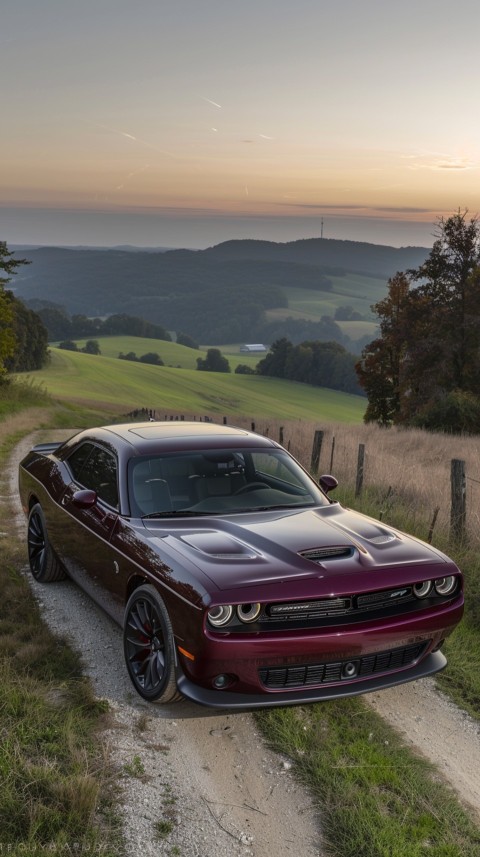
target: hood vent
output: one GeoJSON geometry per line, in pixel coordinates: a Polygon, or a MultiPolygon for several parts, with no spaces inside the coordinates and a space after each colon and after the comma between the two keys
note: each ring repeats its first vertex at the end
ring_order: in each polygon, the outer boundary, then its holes
{"type": "Polygon", "coordinates": [[[392,533],[384,533],[386,534],[379,535],[369,539],[369,541],[373,544],[379,545],[388,543],[396,540],[398,538],[392,533]]]}
{"type": "Polygon", "coordinates": [[[327,560],[348,558],[352,556],[354,552],[352,546],[336,546],[332,547],[325,547],[303,551],[298,554],[301,556],[315,562],[321,563],[327,560]]]}

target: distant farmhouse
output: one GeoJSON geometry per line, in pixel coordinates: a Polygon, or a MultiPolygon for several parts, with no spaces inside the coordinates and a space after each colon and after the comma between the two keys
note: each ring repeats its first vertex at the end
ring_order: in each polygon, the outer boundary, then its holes
{"type": "Polygon", "coordinates": [[[240,346],[240,353],[252,353],[265,352],[269,349],[263,344],[244,344],[240,346]]]}

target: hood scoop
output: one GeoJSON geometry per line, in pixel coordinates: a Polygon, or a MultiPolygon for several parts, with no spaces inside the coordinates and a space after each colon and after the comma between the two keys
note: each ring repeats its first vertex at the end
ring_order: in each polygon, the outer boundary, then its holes
{"type": "Polygon", "coordinates": [[[352,556],[354,552],[352,546],[347,545],[343,546],[322,547],[299,552],[299,555],[306,559],[321,563],[326,560],[347,558],[352,556]]]}
{"type": "Polygon", "coordinates": [[[219,560],[252,559],[257,559],[259,554],[248,545],[237,539],[224,534],[212,531],[201,533],[194,533],[187,536],[182,536],[181,541],[190,547],[208,557],[219,560]]]}

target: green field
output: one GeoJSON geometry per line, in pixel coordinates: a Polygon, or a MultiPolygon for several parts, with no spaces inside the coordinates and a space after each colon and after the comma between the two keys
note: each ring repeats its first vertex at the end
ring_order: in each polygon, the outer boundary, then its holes
{"type": "MultiPolygon", "coordinates": [[[[128,413],[137,408],[153,409],[160,418],[163,412],[181,415],[241,415],[248,418],[270,417],[315,419],[320,417],[325,420],[357,423],[362,421],[366,403],[364,398],[298,383],[265,377],[205,372],[189,369],[151,366],[104,356],[97,356],[51,348],[51,361],[48,367],[29,374],[30,378],[44,387],[54,398],[87,406],[103,406],[106,412],[128,413]]],[[[136,340],[132,339],[133,347],[128,349],[140,354],[144,353],[142,343],[149,343],[148,351],[156,351],[159,343],[154,340],[136,340]]],[[[117,338],[125,346],[115,351],[125,350],[126,338],[117,338]]],[[[194,358],[199,353],[190,350],[194,358]]],[[[107,340],[100,340],[101,348],[107,340]]],[[[166,350],[161,355],[165,361],[166,350]]]]}
{"type": "Polygon", "coordinates": [[[283,320],[289,317],[297,319],[306,319],[313,322],[319,322],[322,316],[327,315],[333,318],[337,309],[348,305],[363,316],[364,322],[337,322],[344,333],[354,341],[369,333],[374,339],[377,322],[371,309],[371,305],[385,297],[387,290],[387,283],[382,279],[349,273],[343,277],[329,276],[333,286],[333,291],[319,291],[311,289],[291,288],[283,287],[288,300],[288,307],[275,309],[267,311],[268,321],[283,320]]]}
{"type": "MultiPolygon", "coordinates": [[[[99,344],[102,356],[118,358],[119,353],[125,353],[134,352],[138,358],[144,354],[151,352],[159,354],[165,365],[170,367],[196,370],[198,357],[204,357],[210,345],[202,347],[198,350],[179,345],[173,342],[123,335],[125,336],[116,336],[94,337],[99,344]]],[[[254,368],[264,354],[241,354],[239,350],[240,344],[233,344],[217,346],[228,359],[233,373],[238,364],[246,364],[254,368]]],[[[76,339],[75,341],[79,348],[83,348],[87,339],[76,339]]]]}

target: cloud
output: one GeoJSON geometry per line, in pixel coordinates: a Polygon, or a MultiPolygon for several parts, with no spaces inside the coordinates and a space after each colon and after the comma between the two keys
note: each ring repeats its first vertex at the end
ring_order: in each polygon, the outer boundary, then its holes
{"type": "Polygon", "coordinates": [[[308,203],[282,202],[284,203],[277,203],[278,206],[299,208],[300,209],[312,209],[320,212],[331,211],[363,211],[371,214],[380,212],[386,214],[390,213],[411,214],[435,214],[437,209],[409,206],[386,206],[366,204],[352,204],[308,203]]]}
{"type": "Polygon", "coordinates": [[[437,169],[458,170],[467,170],[472,168],[474,165],[467,162],[458,162],[452,161],[450,162],[439,162],[431,168],[437,169]]]}
{"type": "Polygon", "coordinates": [[[203,96],[200,96],[202,99],[203,100],[215,107],[219,109],[222,109],[222,106],[216,102],[210,99],[203,96]]]}
{"type": "Polygon", "coordinates": [[[423,153],[416,155],[403,155],[402,158],[413,161],[408,169],[417,170],[423,169],[436,171],[441,170],[445,170],[464,171],[474,169],[479,165],[465,157],[456,157],[445,155],[441,153],[423,153]]]}

